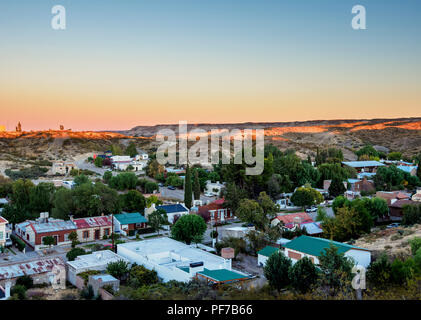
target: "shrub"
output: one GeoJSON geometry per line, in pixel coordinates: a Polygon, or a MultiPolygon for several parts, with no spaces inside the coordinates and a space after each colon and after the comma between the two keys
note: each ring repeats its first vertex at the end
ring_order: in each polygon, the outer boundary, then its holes
{"type": "Polygon", "coordinates": [[[279,291],[290,284],[291,282],[289,275],[289,270],[292,263],[290,259],[285,256],[282,252],[276,252],[271,255],[268,259],[264,268],[264,274],[266,278],[269,282],[269,285],[279,291]]]}
{"type": "Polygon", "coordinates": [[[26,287],[24,288],[29,289],[33,288],[34,285],[33,280],[30,276],[26,275],[25,275],[21,277],[19,277],[16,281],[16,285],[20,285],[26,287]]]}
{"type": "Polygon", "coordinates": [[[12,234],[10,237],[12,241],[13,244],[17,247],[19,251],[23,251],[26,247],[26,246],[25,242],[15,235],[12,234]]]}
{"type": "Polygon", "coordinates": [[[70,261],[74,261],[76,258],[78,256],[87,254],[85,250],[82,248],[72,248],[66,255],[67,259],[70,261]]]}

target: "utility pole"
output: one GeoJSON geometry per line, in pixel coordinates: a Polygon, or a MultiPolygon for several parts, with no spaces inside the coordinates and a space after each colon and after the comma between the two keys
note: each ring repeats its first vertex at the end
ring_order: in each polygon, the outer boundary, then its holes
{"type": "Polygon", "coordinates": [[[112,248],[114,253],[116,253],[116,249],[114,243],[114,215],[115,214],[111,213],[112,223],[112,230],[111,234],[112,240],[112,248]]]}

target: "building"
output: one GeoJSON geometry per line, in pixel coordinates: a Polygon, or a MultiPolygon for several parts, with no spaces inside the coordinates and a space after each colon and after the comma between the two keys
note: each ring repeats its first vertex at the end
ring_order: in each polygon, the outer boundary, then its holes
{"type": "Polygon", "coordinates": [[[165,282],[173,280],[187,282],[195,278],[199,278],[216,284],[244,280],[249,278],[249,275],[243,273],[232,269],[231,264],[231,259],[225,259],[216,255],[197,248],[193,245],[188,245],[166,237],[162,238],[150,239],[142,241],[119,244],[117,248],[118,254],[128,259],[132,263],[136,263],[145,267],[150,270],[154,270],[158,273],[158,277],[165,282]]]}
{"type": "Polygon", "coordinates": [[[80,287],[80,283],[77,282],[77,274],[87,271],[94,270],[101,271],[105,271],[108,264],[112,262],[116,262],[121,260],[128,263],[129,261],[123,257],[109,250],[103,250],[101,251],[97,251],[87,255],[83,255],[79,256],[73,261],[69,261],[66,263],[67,275],[67,280],[75,286],[80,287]]]}
{"type": "Polygon", "coordinates": [[[125,171],[129,168],[129,166],[133,167],[133,171],[141,171],[145,168],[147,164],[147,160],[142,160],[140,156],[136,156],[135,158],[131,158],[130,156],[112,156],[111,159],[111,165],[114,170],[118,170],[125,171]]]}
{"type": "Polygon", "coordinates": [[[178,204],[173,204],[156,206],[156,209],[160,209],[164,210],[167,214],[168,218],[168,222],[173,223],[174,223],[176,217],[178,218],[184,215],[189,214],[189,209],[182,204],[176,203],[178,204]]]}
{"type": "Polygon", "coordinates": [[[282,248],[284,251],[285,256],[290,257],[293,263],[294,263],[304,257],[308,257],[315,265],[319,265],[319,258],[322,253],[332,245],[338,248],[338,253],[343,253],[345,257],[352,259],[356,265],[360,265],[367,268],[371,261],[371,254],[369,250],[351,245],[326,239],[307,236],[300,236],[283,245],[282,248]]]}
{"type": "Polygon", "coordinates": [[[416,176],[416,174],[418,166],[399,165],[398,164],[397,168],[403,171],[408,173],[412,176],[416,176]]]}
{"type": "Polygon", "coordinates": [[[78,240],[81,242],[86,242],[98,240],[102,239],[106,236],[110,236],[112,232],[112,216],[99,216],[97,217],[91,217],[87,218],[75,219],[71,218],[71,221],[76,225],[77,229],[78,240]]]}
{"type": "Polygon", "coordinates": [[[350,167],[356,169],[358,173],[362,172],[366,172],[375,173],[379,167],[385,166],[386,165],[378,161],[350,161],[348,162],[342,162],[342,165],[350,167]]]}
{"type": "Polygon", "coordinates": [[[235,219],[236,218],[232,212],[230,208],[224,208],[224,204],[225,200],[223,199],[219,199],[207,205],[206,205],[198,207],[197,214],[201,216],[205,219],[206,222],[216,223],[217,222],[223,222],[229,220],[235,219]]]}
{"type": "Polygon", "coordinates": [[[403,214],[403,209],[405,205],[413,205],[418,203],[408,199],[403,200],[399,200],[393,199],[389,205],[389,216],[390,220],[392,220],[397,221],[402,220],[403,214]]]}
{"type": "Polygon", "coordinates": [[[0,216],[0,247],[12,246],[12,242],[10,238],[11,233],[12,233],[10,228],[9,227],[9,222],[4,218],[0,216]]]}
{"type": "Polygon", "coordinates": [[[96,275],[93,275],[89,276],[88,281],[88,286],[91,285],[95,296],[101,295],[102,297],[101,290],[102,288],[106,286],[110,286],[112,288],[113,292],[118,292],[119,290],[120,285],[120,281],[112,276],[108,274],[100,274],[96,275]]]}
{"type": "Polygon", "coordinates": [[[135,230],[143,229],[147,227],[147,219],[141,214],[139,212],[131,213],[122,212],[121,214],[117,214],[113,216],[114,218],[114,231],[122,234],[126,236],[134,234],[135,230]]]}
{"type": "Polygon", "coordinates": [[[65,175],[69,174],[72,169],[77,169],[76,165],[72,162],[61,161],[57,161],[53,163],[52,168],[52,173],[55,175],[65,175]]]}
{"type": "Polygon", "coordinates": [[[221,233],[222,233],[221,239],[222,238],[228,237],[239,238],[245,238],[248,233],[253,230],[255,230],[255,227],[242,227],[239,226],[235,227],[223,228],[221,233]]]}
{"type": "Polygon", "coordinates": [[[31,220],[16,224],[15,229],[16,234],[26,243],[35,250],[40,250],[49,247],[43,244],[43,238],[49,236],[53,237],[55,241],[54,245],[61,245],[72,244],[68,237],[71,232],[77,229],[75,224],[71,221],[66,221],[58,219],[49,218],[47,213],[41,213],[40,218],[34,221],[31,220]]]}
{"type": "Polygon", "coordinates": [[[13,286],[17,279],[25,275],[31,276],[34,282],[34,284],[51,283],[53,279],[52,269],[56,266],[64,266],[65,264],[64,260],[58,256],[54,258],[42,259],[37,260],[27,261],[16,263],[11,263],[4,265],[0,265],[0,284],[4,289],[6,282],[11,282],[13,286]]]}
{"type": "Polygon", "coordinates": [[[380,191],[376,192],[376,197],[381,198],[387,201],[388,205],[392,204],[394,201],[401,200],[408,200],[411,198],[411,194],[409,193],[404,192],[400,191],[393,191],[389,192],[385,191],[380,191]]]}
{"type": "Polygon", "coordinates": [[[265,266],[267,261],[272,254],[279,251],[280,249],[277,247],[270,246],[266,246],[266,247],[259,251],[258,252],[258,266],[262,266],[263,267],[265,266]]]}
{"type": "Polygon", "coordinates": [[[419,202],[421,202],[421,188],[417,189],[416,193],[411,197],[411,200],[419,202]]]}
{"type": "Polygon", "coordinates": [[[314,222],[314,220],[305,212],[297,212],[299,213],[294,213],[279,215],[272,220],[271,223],[272,226],[275,226],[282,222],[285,228],[289,229],[293,228],[296,224],[301,224],[305,223],[314,222]]]}
{"type": "Polygon", "coordinates": [[[361,193],[362,192],[366,192],[366,193],[375,191],[375,188],[373,180],[369,180],[365,177],[362,179],[348,179],[349,191],[361,193]]]}
{"type": "Polygon", "coordinates": [[[218,181],[216,183],[212,183],[211,180],[207,180],[206,185],[205,194],[209,195],[213,195],[219,197],[221,193],[221,190],[226,186],[218,181]]]}

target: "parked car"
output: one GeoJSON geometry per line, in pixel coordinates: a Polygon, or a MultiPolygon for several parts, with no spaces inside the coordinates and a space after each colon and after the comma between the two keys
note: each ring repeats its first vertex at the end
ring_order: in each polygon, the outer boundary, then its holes
{"type": "Polygon", "coordinates": [[[207,192],[203,194],[207,197],[213,197],[214,195],[214,194],[207,192]]]}
{"type": "Polygon", "coordinates": [[[318,211],[318,208],[316,207],[311,207],[305,210],[307,214],[308,213],[313,213],[318,211]]]}
{"type": "Polygon", "coordinates": [[[165,185],[163,183],[159,183],[158,185],[159,187],[163,187],[165,185]]]}
{"type": "Polygon", "coordinates": [[[168,189],[171,190],[176,190],[176,187],[172,186],[168,186],[168,189]]]}
{"type": "Polygon", "coordinates": [[[390,224],[386,227],[387,229],[399,227],[400,225],[400,223],[393,223],[391,224],[390,224]]]}

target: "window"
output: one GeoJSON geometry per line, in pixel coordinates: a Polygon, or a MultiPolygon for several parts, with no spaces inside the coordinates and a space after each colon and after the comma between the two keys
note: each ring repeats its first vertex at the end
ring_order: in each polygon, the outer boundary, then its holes
{"type": "Polygon", "coordinates": [[[3,239],[4,236],[2,230],[0,233],[0,240],[4,240],[3,239]]]}
{"type": "Polygon", "coordinates": [[[84,231],[83,233],[83,237],[84,239],[89,238],[89,231],[84,231]]]}
{"type": "Polygon", "coordinates": [[[110,233],[110,229],[108,228],[106,229],[104,229],[104,235],[108,236],[110,233]]]}

